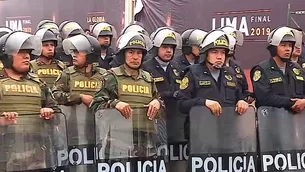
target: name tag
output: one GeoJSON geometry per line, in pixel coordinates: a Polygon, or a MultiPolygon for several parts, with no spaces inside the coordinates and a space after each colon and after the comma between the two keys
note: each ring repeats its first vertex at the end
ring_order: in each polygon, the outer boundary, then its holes
{"type": "Polygon", "coordinates": [[[227,82],[227,86],[234,87],[236,87],[236,83],[234,82],[227,82]]]}
{"type": "Polygon", "coordinates": [[[202,86],[206,86],[211,85],[211,81],[199,81],[199,85],[202,86]]]}
{"type": "Polygon", "coordinates": [[[162,77],[157,77],[159,78],[154,78],[155,83],[156,82],[159,82],[164,81],[164,78],[162,77]]]}
{"type": "Polygon", "coordinates": [[[299,80],[304,81],[304,78],[301,76],[296,76],[296,79],[299,80]]]}
{"type": "Polygon", "coordinates": [[[270,79],[270,83],[275,83],[282,82],[282,78],[278,77],[280,78],[274,78],[270,79]]]}

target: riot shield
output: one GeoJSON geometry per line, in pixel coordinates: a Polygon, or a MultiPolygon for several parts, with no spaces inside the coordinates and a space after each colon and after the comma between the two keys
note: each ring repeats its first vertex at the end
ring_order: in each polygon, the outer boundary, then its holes
{"type": "Polygon", "coordinates": [[[235,112],[235,107],[223,107],[222,114],[218,117],[214,116],[209,109],[203,106],[192,107],[190,114],[190,148],[189,167],[191,172],[212,171],[241,171],[256,172],[256,151],[257,147],[256,142],[256,121],[255,112],[253,107],[249,107],[247,112],[241,116],[235,112]]]}
{"type": "Polygon", "coordinates": [[[18,116],[16,124],[0,116],[0,171],[7,172],[23,171],[21,172],[29,171],[65,171],[67,164],[58,162],[58,160],[63,150],[67,149],[66,125],[65,116],[59,113],[49,120],[40,119],[39,114],[33,114],[18,116]]]}
{"type": "Polygon", "coordinates": [[[180,113],[176,105],[174,104],[169,104],[173,106],[172,107],[166,106],[167,107],[166,114],[167,133],[168,153],[168,158],[169,162],[166,164],[167,166],[168,171],[173,172],[185,172],[187,169],[187,160],[188,158],[187,145],[188,147],[186,138],[188,135],[188,130],[185,130],[189,123],[186,120],[188,116],[188,115],[180,113]]]}
{"type": "Polygon", "coordinates": [[[260,107],[257,112],[258,120],[258,131],[260,150],[260,155],[261,165],[262,171],[305,171],[305,152],[304,154],[305,146],[305,113],[298,114],[294,114],[282,109],[271,107],[260,107]]]}
{"type": "Polygon", "coordinates": [[[79,104],[81,105],[67,106],[62,106],[60,107],[62,111],[66,116],[67,120],[67,129],[68,144],[69,148],[66,156],[62,158],[62,162],[69,161],[69,170],[75,172],[88,172],[95,171],[95,147],[94,149],[95,141],[95,125],[94,116],[89,110],[85,104],[79,104]]]}
{"type": "Polygon", "coordinates": [[[100,110],[95,114],[96,124],[96,136],[97,158],[97,163],[98,171],[139,171],[154,171],[156,169],[166,170],[165,163],[166,159],[165,154],[167,150],[166,137],[166,124],[162,118],[163,114],[158,114],[159,117],[154,120],[149,120],[147,116],[147,108],[133,108],[131,119],[125,119],[120,112],[114,109],[108,109],[100,110]]]}

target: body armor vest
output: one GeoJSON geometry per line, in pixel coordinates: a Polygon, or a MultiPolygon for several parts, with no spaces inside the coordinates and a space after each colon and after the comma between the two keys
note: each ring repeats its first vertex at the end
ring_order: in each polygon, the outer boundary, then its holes
{"type": "Polygon", "coordinates": [[[5,78],[0,80],[1,90],[0,111],[1,115],[4,112],[16,112],[19,114],[36,114],[40,113],[40,110],[42,106],[41,102],[42,96],[42,94],[39,83],[32,80],[29,80],[17,81],[10,78],[5,78]]]}
{"type": "Polygon", "coordinates": [[[35,60],[31,61],[31,66],[32,72],[38,75],[40,79],[44,81],[50,89],[51,88],[52,88],[54,84],[55,81],[65,67],[64,68],[65,65],[61,62],[48,64],[43,64],[45,63],[38,64],[39,62],[35,60]],[[63,64],[58,64],[61,63],[63,64]],[[61,66],[62,66],[64,67],[60,67],[61,66]]]}
{"type": "Polygon", "coordinates": [[[99,68],[99,69],[96,68],[97,71],[90,77],[89,76],[85,76],[85,74],[78,72],[74,69],[74,66],[72,66],[68,68],[70,73],[70,92],[72,93],[76,93],[89,95],[93,96],[101,87],[102,80],[103,76],[103,70],[99,68]]]}

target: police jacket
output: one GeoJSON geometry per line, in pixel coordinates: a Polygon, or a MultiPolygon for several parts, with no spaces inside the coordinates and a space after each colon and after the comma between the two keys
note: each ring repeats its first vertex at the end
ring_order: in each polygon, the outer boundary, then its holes
{"type": "Polygon", "coordinates": [[[179,89],[180,79],[178,70],[177,69],[177,64],[173,61],[169,62],[169,63],[165,72],[162,67],[160,65],[155,58],[151,58],[151,59],[143,63],[142,68],[146,71],[150,73],[154,79],[157,89],[163,100],[166,108],[166,112],[173,112],[173,110],[176,110],[176,104],[177,106],[176,99],[177,92],[179,89]]]}
{"type": "Polygon", "coordinates": [[[204,106],[206,99],[217,101],[223,106],[235,106],[238,101],[245,99],[239,86],[238,85],[237,79],[233,70],[229,67],[224,66],[220,71],[219,77],[217,81],[213,78],[209,69],[205,64],[201,64],[190,65],[189,70],[181,82],[179,95],[178,98],[178,104],[179,110],[183,113],[189,113],[190,109],[194,106],[204,106]]]}
{"type": "Polygon", "coordinates": [[[113,58],[115,56],[115,52],[114,51],[110,46],[107,50],[105,58],[99,57],[98,59],[99,67],[103,68],[108,70],[109,69],[112,67],[114,67],[109,64],[112,62],[113,58]]]}
{"type": "MultiPolygon", "coordinates": [[[[177,62],[179,70],[180,70],[180,73],[182,77],[184,76],[186,72],[186,68],[191,65],[188,60],[187,60],[185,55],[183,54],[179,55],[181,56],[176,56],[173,60],[177,62]]],[[[198,62],[198,60],[195,60],[195,64],[199,63],[198,62]]]]}
{"type": "Polygon", "coordinates": [[[248,84],[247,79],[243,70],[240,66],[239,62],[233,59],[229,59],[229,66],[233,68],[235,75],[237,79],[238,83],[242,90],[242,92],[244,95],[246,97],[250,95],[250,93],[248,89],[248,84]]]}
{"type": "Polygon", "coordinates": [[[285,75],[275,62],[273,58],[262,62],[251,70],[251,79],[253,84],[254,92],[256,99],[256,107],[264,106],[268,106],[282,108],[290,109],[294,103],[290,98],[304,98],[305,88],[304,73],[301,69],[299,65],[293,62],[286,63],[285,75]]]}

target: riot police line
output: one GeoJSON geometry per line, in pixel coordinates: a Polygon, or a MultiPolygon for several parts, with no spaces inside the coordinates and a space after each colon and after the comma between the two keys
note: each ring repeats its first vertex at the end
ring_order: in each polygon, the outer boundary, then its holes
{"type": "MultiPolygon", "coordinates": [[[[251,106],[245,115],[237,115],[233,107],[225,107],[223,114],[219,117],[215,117],[206,107],[193,107],[190,113],[190,137],[188,146],[183,143],[167,143],[165,139],[167,133],[162,129],[166,124],[157,120],[153,122],[154,128],[149,127],[151,121],[140,121],[136,119],[126,120],[116,109],[107,109],[99,111],[94,115],[84,112],[88,109],[82,105],[71,107],[61,107],[64,113],[56,114],[52,120],[41,120],[35,115],[20,116],[17,120],[17,124],[11,125],[4,125],[0,126],[1,136],[1,163],[7,171],[90,171],[104,172],[111,171],[141,172],[150,171],[154,172],[171,171],[168,166],[170,162],[181,162],[185,163],[179,171],[187,171],[186,162],[188,158],[188,170],[193,172],[206,171],[305,171],[305,165],[305,129],[303,124],[305,120],[305,113],[293,114],[283,109],[268,107],[260,107],[257,111],[251,106]]],[[[133,112],[143,114],[145,108],[139,108],[133,112]]]]}
{"type": "MultiPolygon", "coordinates": [[[[68,60],[73,56],[73,65],[63,70],[64,65],[55,59],[55,50],[50,54],[40,51],[36,55],[42,55],[31,63],[33,72],[42,66],[46,68],[63,69],[59,76],[38,76],[48,84],[55,82],[51,95],[48,89],[44,89],[46,100],[53,100],[42,105],[33,103],[41,98],[36,90],[32,96],[26,95],[27,90],[18,90],[20,99],[12,99],[16,94],[14,89],[7,89],[0,104],[2,112],[19,113],[24,121],[17,119],[17,124],[9,123],[10,115],[3,124],[1,139],[4,147],[1,168],[5,171],[151,171],[265,171],[302,170],[304,162],[302,132],[302,115],[293,115],[283,110],[264,108],[266,104],[274,103],[275,108],[284,103],[286,108],[296,112],[304,109],[302,97],[305,93],[302,86],[305,84],[302,71],[299,66],[294,66],[289,63],[287,70],[297,85],[291,85],[285,99],[281,99],[267,92],[265,86],[272,84],[276,86],[276,93],[282,95],[282,75],[285,71],[278,70],[278,75],[267,76],[270,80],[266,80],[264,70],[274,69],[271,62],[276,59],[286,63],[290,57],[277,49],[281,43],[291,45],[284,48],[292,52],[294,45],[298,45],[297,32],[285,27],[275,29],[268,39],[268,48],[273,58],[269,61],[254,67],[251,73],[257,103],[260,107],[257,114],[252,107],[248,109],[249,90],[247,85],[242,85],[237,81],[247,82],[241,68],[233,62],[234,58],[235,44],[240,43],[238,33],[234,28],[225,28],[214,30],[208,33],[192,30],[185,35],[187,40],[193,38],[196,43],[183,47],[185,55],[199,59],[199,64],[190,65],[188,73],[180,79],[180,71],[171,62],[176,48],[181,46],[181,37],[171,28],[159,28],[151,35],[152,44],[143,33],[130,32],[121,36],[118,41],[118,51],[116,58],[119,66],[106,71],[95,66],[96,58],[105,61],[105,49],[108,49],[115,34],[108,32],[115,29],[106,23],[96,24],[93,30],[94,37],[82,34],[82,30],[77,22],[66,21],[60,26],[63,49],[68,60]],[[14,106],[16,101],[29,111],[49,110],[41,117],[49,119],[49,115],[57,110],[53,97],[58,103],[68,106],[61,106],[62,114],[56,114],[54,119],[43,121],[36,115],[28,115],[31,119],[23,115],[24,109],[14,106]],[[186,115],[181,114],[177,109],[188,115],[189,123],[184,129],[189,129],[187,140],[181,136],[186,115]],[[158,115],[151,113],[144,106],[152,106],[155,112],[161,110],[158,115]],[[142,63],[149,49],[153,57],[142,63]],[[103,43],[98,39],[105,36],[109,38],[103,43]],[[237,108],[224,108],[221,114],[222,107],[227,105],[237,108]],[[92,114],[86,107],[98,112],[92,114]],[[4,106],[8,102],[13,106],[4,106]],[[170,77],[166,76],[165,72],[169,72],[170,77]],[[45,60],[52,63],[46,65],[45,60]],[[90,86],[86,84],[78,84],[90,82],[90,86]],[[270,96],[274,99],[264,99],[270,96]],[[138,106],[130,108],[133,104],[138,106]],[[227,61],[229,55],[231,60],[227,61]]],[[[39,41],[27,39],[33,37],[24,33],[13,32],[0,40],[5,49],[0,51],[5,70],[14,71],[18,57],[14,52],[25,49],[27,57],[42,45],[32,46],[33,42],[39,41]]],[[[53,50],[58,43],[53,30],[43,29],[36,33],[43,45],[52,44],[53,50]]],[[[38,83],[43,85],[35,75],[30,75],[35,85],[28,83],[30,87],[40,91],[38,83]]],[[[3,74],[1,79],[10,81],[5,87],[12,85],[18,87],[23,86],[3,74]]],[[[28,69],[28,65],[23,65],[24,69],[28,69]]]]}

